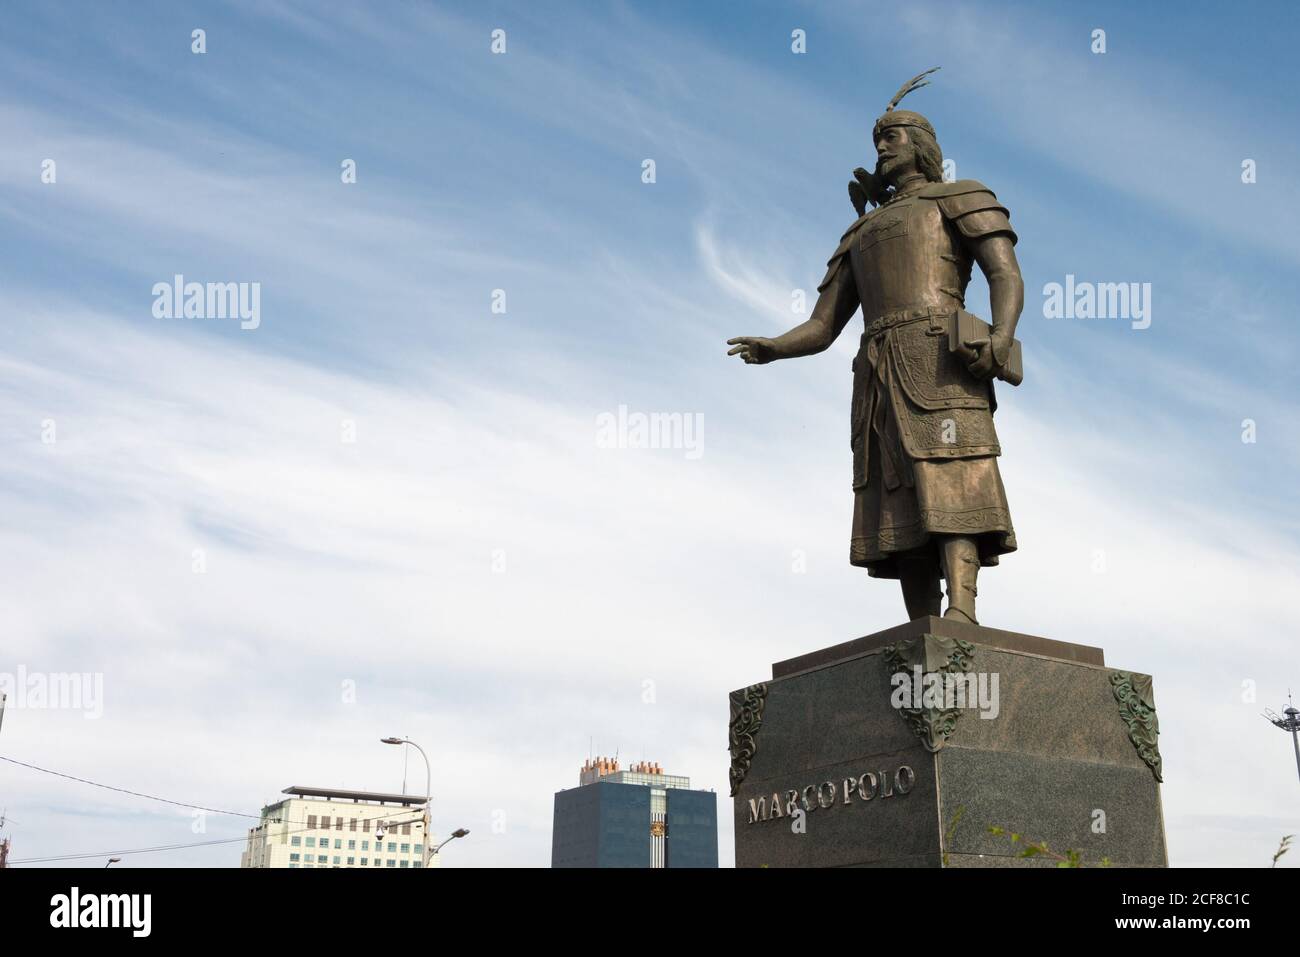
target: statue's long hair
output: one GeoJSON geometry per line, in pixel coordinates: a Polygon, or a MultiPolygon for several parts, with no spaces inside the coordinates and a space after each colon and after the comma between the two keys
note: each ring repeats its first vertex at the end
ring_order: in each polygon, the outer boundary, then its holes
{"type": "Polygon", "coordinates": [[[909,140],[914,144],[917,170],[930,182],[943,182],[943,156],[936,138],[926,131],[917,127],[908,127],[909,140]]]}

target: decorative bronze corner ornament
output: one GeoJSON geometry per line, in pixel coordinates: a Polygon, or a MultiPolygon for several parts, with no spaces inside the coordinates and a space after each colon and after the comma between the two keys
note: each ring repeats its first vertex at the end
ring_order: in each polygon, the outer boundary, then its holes
{"type": "MultiPolygon", "coordinates": [[[[971,642],[926,634],[921,636],[902,640],[886,647],[884,652],[893,688],[893,676],[901,673],[906,676],[909,687],[914,690],[915,668],[921,668],[922,684],[926,676],[933,674],[964,674],[970,671],[974,648],[971,642]]],[[[928,752],[935,753],[939,751],[953,732],[961,709],[954,707],[923,707],[919,701],[912,701],[913,706],[900,708],[900,714],[908,726],[921,740],[928,752]]]]}
{"type": "Polygon", "coordinates": [[[1127,727],[1129,738],[1140,756],[1152,771],[1157,781],[1162,783],[1162,760],[1158,748],[1158,720],[1155,709],[1151,676],[1122,671],[1112,671],[1110,678],[1113,692],[1118,703],[1120,716],[1127,727]]]}
{"type": "Polygon", "coordinates": [[[756,752],[756,736],[761,726],[768,687],[767,683],[759,683],[730,693],[730,718],[729,747],[731,755],[730,781],[732,798],[736,795],[751,766],[752,760],[756,752]]]}

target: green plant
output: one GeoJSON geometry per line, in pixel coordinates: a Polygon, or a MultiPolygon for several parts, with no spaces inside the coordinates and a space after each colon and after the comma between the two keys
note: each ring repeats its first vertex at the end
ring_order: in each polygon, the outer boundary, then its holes
{"type": "Polygon", "coordinates": [[[1272,867],[1276,868],[1278,860],[1286,853],[1290,850],[1290,846],[1294,835],[1285,835],[1282,839],[1279,846],[1272,859],[1272,867]]]}
{"type": "MultiPolygon", "coordinates": [[[[1024,848],[1016,856],[1022,858],[1044,857],[1054,859],[1058,868],[1080,868],[1084,867],[1080,852],[1067,848],[1064,853],[1053,852],[1045,842],[1035,842],[1025,841],[1020,833],[1010,832],[999,826],[989,826],[989,832],[996,836],[1007,835],[1012,844],[1020,844],[1024,848]]],[[[1104,856],[1098,864],[1102,867],[1110,867],[1110,860],[1104,856]]]]}
{"type": "Polygon", "coordinates": [[[964,805],[958,805],[955,811],[950,824],[945,834],[944,847],[942,858],[942,864],[945,868],[949,866],[949,849],[951,845],[955,831],[964,813],[964,805]]]}

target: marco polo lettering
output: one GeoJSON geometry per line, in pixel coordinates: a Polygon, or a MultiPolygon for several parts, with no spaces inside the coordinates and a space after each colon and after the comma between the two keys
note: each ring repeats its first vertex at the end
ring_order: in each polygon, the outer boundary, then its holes
{"type": "Polygon", "coordinates": [[[892,774],[888,771],[866,772],[857,777],[848,777],[838,781],[830,780],[764,796],[748,799],[749,812],[747,824],[786,817],[801,808],[806,814],[819,809],[828,810],[838,805],[842,806],[908,794],[915,784],[916,774],[910,766],[903,765],[892,774]]]}

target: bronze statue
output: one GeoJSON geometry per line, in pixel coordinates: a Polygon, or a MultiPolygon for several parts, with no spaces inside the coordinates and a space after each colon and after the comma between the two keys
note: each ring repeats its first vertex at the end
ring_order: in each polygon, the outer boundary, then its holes
{"type": "Polygon", "coordinates": [[[811,318],[776,338],[739,337],[727,340],[733,354],[754,365],[826,351],[861,305],[866,328],[855,360],[851,425],[855,502],[850,560],[874,577],[899,578],[909,618],[940,614],[940,575],[947,583],[948,607],[943,617],[974,622],[977,572],[1017,546],[997,461],[1000,450],[993,423],[993,377],[1018,385],[1022,375],[1020,348],[1013,335],[1023,304],[1023,288],[1008,211],[988,188],[974,180],[942,182],[942,155],[931,123],[918,113],[894,108],[905,95],[928,84],[929,69],[904,85],[875,124],[873,137],[878,157],[874,174],[857,168],[848,191],[859,215],[830,259],[811,318]],[[992,327],[965,311],[964,297],[973,262],[979,264],[990,289],[992,327]]]}

